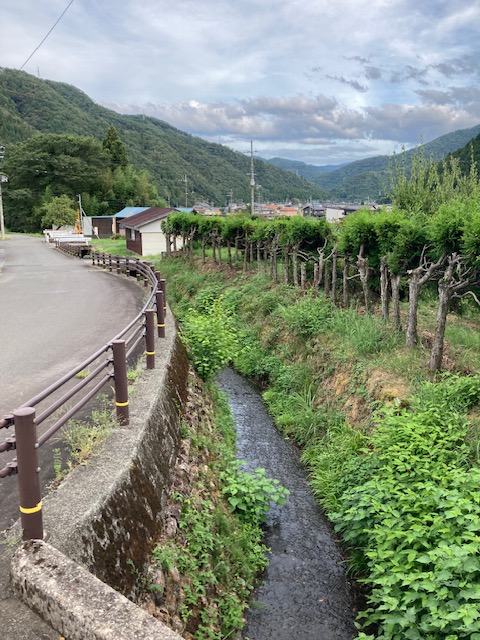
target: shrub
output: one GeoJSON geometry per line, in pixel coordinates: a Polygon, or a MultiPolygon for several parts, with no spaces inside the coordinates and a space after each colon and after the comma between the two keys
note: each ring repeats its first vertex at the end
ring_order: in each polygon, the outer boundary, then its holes
{"type": "MultiPolygon", "coordinates": [[[[467,425],[466,410],[478,401],[478,379],[450,377],[436,385],[426,384],[415,410],[385,410],[378,417],[376,430],[370,440],[370,449],[351,466],[345,490],[338,500],[339,508],[329,515],[346,541],[363,554],[367,576],[362,580],[372,589],[368,598],[371,607],[362,615],[365,625],[379,625],[378,638],[384,640],[420,639],[425,640],[480,638],[480,611],[478,607],[480,574],[480,497],[478,493],[480,468],[468,468],[469,449],[466,443],[467,425]],[[367,464],[369,475],[364,473],[367,464]]],[[[364,640],[369,636],[359,634],[364,640]]]]}
{"type": "Polygon", "coordinates": [[[195,369],[204,380],[210,379],[224,366],[230,363],[237,354],[241,351],[241,347],[238,334],[233,316],[225,308],[222,296],[205,305],[203,313],[192,307],[184,319],[182,325],[182,339],[186,346],[195,369]]]}
{"type": "Polygon", "coordinates": [[[236,513],[247,522],[258,525],[264,522],[272,502],[278,505],[284,505],[289,494],[288,490],[279,484],[278,480],[268,478],[264,468],[257,468],[252,472],[239,468],[246,462],[237,460],[232,463],[222,475],[223,487],[222,491],[232,512],[236,513]]]}
{"type": "Polygon", "coordinates": [[[294,304],[287,306],[280,306],[276,313],[287,322],[289,328],[297,337],[308,339],[324,331],[332,314],[332,306],[323,298],[306,297],[299,300],[294,304]]]}

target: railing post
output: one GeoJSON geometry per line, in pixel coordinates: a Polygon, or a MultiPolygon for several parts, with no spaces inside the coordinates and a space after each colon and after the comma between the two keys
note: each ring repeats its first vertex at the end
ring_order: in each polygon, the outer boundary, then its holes
{"type": "Polygon", "coordinates": [[[126,426],[129,422],[128,380],[127,375],[126,350],[125,340],[114,340],[112,343],[113,358],[116,413],[117,419],[122,424],[126,426]]]}
{"type": "Polygon", "coordinates": [[[157,323],[157,334],[159,338],[165,338],[165,317],[164,310],[163,293],[159,288],[156,293],[156,301],[157,323]]]}
{"type": "Polygon", "coordinates": [[[102,267],[105,268],[106,266],[106,256],[104,252],[102,252],[102,267]]]}
{"type": "Polygon", "coordinates": [[[140,282],[141,274],[139,270],[139,264],[140,260],[138,259],[135,260],[136,266],[136,278],[137,282],[140,282]]]}
{"type": "Polygon", "coordinates": [[[40,477],[40,469],[38,463],[38,457],[37,438],[35,420],[35,408],[27,407],[14,411],[14,419],[17,453],[19,493],[20,503],[21,521],[23,532],[23,540],[38,539],[43,539],[43,522],[40,477]]]}
{"type": "Polygon", "coordinates": [[[130,276],[129,269],[130,271],[129,262],[129,257],[126,257],[125,264],[125,275],[127,278],[130,276]]]}
{"type": "Polygon", "coordinates": [[[109,272],[112,272],[112,256],[110,253],[108,256],[108,268],[109,272]]]}
{"type": "Polygon", "coordinates": [[[95,255],[96,253],[94,249],[92,249],[91,254],[92,266],[95,266],[95,255]]]}
{"type": "Polygon", "coordinates": [[[159,284],[160,290],[162,291],[163,295],[164,316],[166,316],[167,312],[167,308],[166,287],[166,280],[164,279],[160,279],[159,284]]]}
{"type": "Polygon", "coordinates": [[[120,264],[120,258],[119,256],[115,256],[116,264],[116,273],[119,274],[121,273],[120,264]]]}
{"type": "Polygon", "coordinates": [[[146,326],[146,331],[145,335],[146,339],[146,369],[155,369],[155,326],[154,313],[153,309],[145,310],[146,326]]]}

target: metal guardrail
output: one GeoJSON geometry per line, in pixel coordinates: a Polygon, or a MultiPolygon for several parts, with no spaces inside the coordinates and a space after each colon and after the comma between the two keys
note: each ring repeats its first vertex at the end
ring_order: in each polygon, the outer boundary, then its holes
{"type": "Polygon", "coordinates": [[[166,282],[150,263],[141,260],[112,255],[95,251],[88,245],[58,243],[56,247],[69,254],[82,257],[89,255],[94,266],[134,278],[146,287],[150,286],[150,292],[141,310],[131,322],[107,343],[81,363],[54,383],[24,403],[10,414],[0,418],[0,429],[14,426],[15,434],[0,442],[0,453],[16,450],[16,457],[0,470],[0,480],[11,475],[18,475],[21,520],[24,540],[43,538],[43,526],[40,472],[38,461],[38,449],[95,396],[109,381],[113,381],[117,420],[124,425],[129,425],[129,411],[127,361],[143,340],[145,341],[146,366],[149,370],[155,368],[155,334],[160,338],[165,338],[166,282]],[[49,419],[53,421],[41,435],[37,438],[37,427],[49,419]],[[86,374],[79,382],[78,375],[82,372],[86,374]],[[59,390],[62,396],[52,398],[59,390]],[[75,403],[70,408],[68,404],[72,399],[75,403]],[[94,370],[86,373],[92,365],[94,370]],[[157,327],[155,331],[155,315],[157,327]]]}

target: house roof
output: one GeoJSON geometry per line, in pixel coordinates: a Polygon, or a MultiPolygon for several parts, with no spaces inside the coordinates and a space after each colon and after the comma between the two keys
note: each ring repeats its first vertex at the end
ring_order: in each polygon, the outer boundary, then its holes
{"type": "Polygon", "coordinates": [[[148,209],[150,208],[148,207],[133,207],[129,206],[131,207],[126,207],[117,213],[116,213],[114,217],[123,218],[128,218],[148,209]]]}
{"type": "Polygon", "coordinates": [[[177,211],[175,208],[170,208],[150,207],[152,208],[143,209],[138,213],[127,218],[121,225],[122,227],[134,229],[138,229],[147,224],[154,221],[166,218],[170,213],[177,211]]]}

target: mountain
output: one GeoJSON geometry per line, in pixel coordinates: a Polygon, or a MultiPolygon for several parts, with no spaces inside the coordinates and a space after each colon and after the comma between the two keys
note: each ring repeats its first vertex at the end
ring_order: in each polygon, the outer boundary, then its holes
{"type": "MultiPolygon", "coordinates": [[[[375,199],[381,194],[386,194],[389,184],[388,173],[391,156],[383,155],[348,163],[332,171],[321,171],[322,167],[281,159],[274,159],[276,165],[290,170],[310,180],[329,193],[330,198],[339,200],[352,201],[375,199]]],[[[441,160],[449,154],[465,146],[474,138],[480,134],[480,125],[471,128],[454,131],[423,145],[426,158],[433,156],[434,160],[441,160]]],[[[407,163],[418,150],[418,149],[412,149],[406,152],[407,163]]]]}
{"type": "MultiPolygon", "coordinates": [[[[160,196],[179,206],[185,205],[185,183],[189,205],[195,200],[214,202],[218,207],[226,204],[228,192],[233,192],[234,200],[250,201],[250,157],[219,144],[211,143],[181,131],[162,121],[151,117],[122,115],[96,104],[85,93],[70,85],[37,78],[24,72],[0,67],[0,145],[5,145],[7,155],[9,145],[26,140],[37,133],[73,134],[104,139],[110,124],[115,127],[126,147],[129,160],[138,168],[147,168],[158,188],[160,196]]],[[[326,199],[325,191],[304,178],[260,160],[255,160],[256,181],[261,187],[261,199],[284,201],[296,197],[305,200],[309,198],[326,199]]]]}
{"type": "Polygon", "coordinates": [[[451,153],[447,157],[451,157],[458,158],[461,170],[464,175],[470,172],[472,156],[478,172],[480,168],[480,134],[470,141],[463,147],[451,153]]]}
{"type": "Polygon", "coordinates": [[[309,164],[301,161],[297,161],[276,157],[266,160],[269,163],[283,169],[288,170],[309,180],[312,180],[321,174],[329,172],[341,168],[345,164],[333,165],[328,165],[318,166],[309,164]]]}

